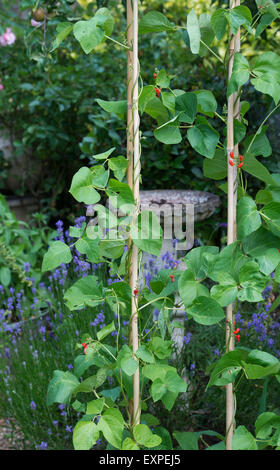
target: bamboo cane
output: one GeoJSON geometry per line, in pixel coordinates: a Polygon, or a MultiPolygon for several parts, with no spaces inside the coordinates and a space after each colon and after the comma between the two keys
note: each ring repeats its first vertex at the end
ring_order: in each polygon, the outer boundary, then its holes
{"type": "Polygon", "coordinates": [[[131,49],[127,53],[127,158],[128,162],[127,173],[127,182],[131,189],[133,188],[133,116],[132,112],[133,98],[133,55],[132,51],[133,39],[133,15],[132,2],[131,0],[127,0],[126,4],[127,6],[127,44],[131,49]]]}
{"type": "MultiPolygon", "coordinates": [[[[128,51],[127,62],[127,93],[128,97],[127,116],[127,156],[128,162],[127,181],[132,190],[136,205],[134,216],[134,220],[139,212],[139,189],[140,167],[140,151],[139,128],[138,95],[138,79],[139,75],[138,58],[138,0],[133,0],[133,9],[131,0],[127,0],[127,31],[128,45],[132,45],[132,52],[128,51]]],[[[132,293],[131,315],[130,328],[130,343],[132,346],[133,355],[137,350],[139,345],[138,336],[138,306],[137,297],[134,293],[138,286],[138,247],[129,239],[128,243],[131,253],[129,272],[129,282],[132,293]]],[[[130,424],[134,426],[140,423],[140,386],[139,367],[133,377],[133,401],[130,405],[130,424]]]]}
{"type": "MultiPolygon", "coordinates": [[[[139,73],[138,50],[138,0],[134,0],[133,3],[133,110],[134,146],[134,160],[133,179],[133,193],[136,206],[136,211],[135,216],[138,216],[140,201],[139,187],[140,181],[140,144],[139,127],[140,123],[138,107],[138,83],[139,73]]],[[[133,377],[133,405],[134,425],[140,424],[140,384],[139,367],[133,377]]],[[[132,332],[132,340],[133,354],[138,350],[138,332],[137,295],[132,300],[132,324],[131,328],[132,332]]],[[[132,250],[132,284],[135,290],[138,286],[138,247],[133,243],[132,250]]]]}
{"type": "MultiPolygon", "coordinates": [[[[229,245],[235,241],[237,236],[236,214],[238,181],[237,180],[237,170],[236,165],[232,166],[229,164],[231,152],[234,152],[234,157],[238,157],[238,145],[234,145],[234,118],[239,119],[240,113],[240,101],[236,92],[228,97],[227,133],[227,149],[228,171],[228,220],[227,243],[229,245]]],[[[232,450],[232,442],[234,430],[235,404],[235,397],[232,382],[226,386],[226,450],[232,450]]],[[[226,313],[226,348],[227,352],[234,350],[234,337],[233,333],[234,317],[234,304],[230,304],[227,308],[226,313]]],[[[230,31],[229,57],[228,66],[228,81],[231,77],[235,53],[240,51],[240,30],[235,36],[230,31]]],[[[240,5],[240,0],[230,0],[230,8],[240,5]]]]}

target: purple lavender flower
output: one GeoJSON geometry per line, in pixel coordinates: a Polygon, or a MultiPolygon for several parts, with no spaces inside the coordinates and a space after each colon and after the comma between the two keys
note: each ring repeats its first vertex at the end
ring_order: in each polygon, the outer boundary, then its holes
{"type": "Polygon", "coordinates": [[[48,443],[43,441],[42,441],[39,447],[40,447],[41,450],[46,450],[48,446],[48,443]]]}
{"type": "Polygon", "coordinates": [[[187,336],[186,334],[183,338],[183,342],[184,344],[188,344],[190,342],[192,334],[189,332],[188,331],[187,336]]]}
{"type": "Polygon", "coordinates": [[[36,408],[36,403],[32,400],[30,403],[30,408],[33,410],[37,409],[36,408]]]}

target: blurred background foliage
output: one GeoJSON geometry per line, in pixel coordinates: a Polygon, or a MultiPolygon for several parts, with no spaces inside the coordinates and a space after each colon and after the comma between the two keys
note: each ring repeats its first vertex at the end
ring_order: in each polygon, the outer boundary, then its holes
{"type": "MultiPolygon", "coordinates": [[[[11,157],[7,159],[0,153],[0,190],[3,194],[34,195],[40,204],[39,210],[45,214],[50,225],[58,218],[71,222],[80,210],[68,192],[72,176],[79,167],[88,164],[91,156],[114,146],[119,154],[125,155],[126,149],[125,123],[113,115],[109,115],[98,106],[95,99],[121,100],[126,98],[126,50],[108,40],[97,47],[92,54],[85,55],[73,35],[69,35],[59,48],[51,52],[57,24],[70,18],[90,17],[100,7],[109,7],[116,21],[112,37],[121,42],[125,41],[126,16],[124,0],[89,0],[37,1],[37,5],[47,10],[47,21],[37,28],[31,25],[31,12],[37,0],[24,0],[13,3],[3,0],[0,7],[0,34],[9,26],[18,37],[13,45],[1,48],[0,76],[4,88],[0,93],[0,132],[5,132],[11,144],[11,157]]],[[[202,57],[192,55],[180,32],[170,34],[162,33],[140,36],[139,53],[143,85],[154,84],[153,71],[163,68],[173,77],[171,87],[188,91],[202,89],[212,90],[216,96],[219,114],[223,114],[225,95],[225,71],[223,65],[207,53],[202,57]]],[[[160,143],[153,137],[154,121],[146,114],[141,117],[142,145],[142,189],[190,189],[215,192],[221,196],[221,192],[214,181],[204,177],[202,169],[203,158],[194,151],[185,139],[178,145],[168,146],[160,143]]],[[[218,7],[227,7],[223,1],[173,0],[142,0],[140,7],[140,15],[151,10],[161,11],[178,25],[185,25],[188,11],[193,7],[198,14],[209,13],[218,7]]],[[[251,107],[246,116],[249,122],[249,133],[253,133],[264,117],[273,107],[271,99],[255,92],[249,84],[242,95],[242,99],[250,101],[251,107]]],[[[247,35],[242,42],[242,49],[251,57],[264,50],[278,50],[279,32],[273,23],[257,40],[247,35]]],[[[279,128],[279,114],[274,114],[270,120],[269,136],[273,150],[273,158],[265,160],[265,164],[272,172],[279,172],[280,163],[278,146],[279,128]]],[[[223,205],[214,219],[207,221],[211,234],[219,221],[226,220],[223,205]]],[[[226,44],[214,43],[212,48],[224,58],[226,52],[226,44]]],[[[246,1],[254,14],[256,10],[255,1],[246,1]]],[[[211,123],[221,132],[220,121],[211,123]]],[[[256,179],[253,183],[256,191],[256,179]]]]}

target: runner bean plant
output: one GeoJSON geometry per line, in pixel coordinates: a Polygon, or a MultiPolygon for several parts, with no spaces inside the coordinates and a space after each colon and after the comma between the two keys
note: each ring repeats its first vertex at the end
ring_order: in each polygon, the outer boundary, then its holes
{"type": "MultiPolygon", "coordinates": [[[[239,345],[240,331],[235,323],[237,301],[251,304],[263,302],[262,292],[269,284],[273,272],[276,282],[280,282],[280,180],[278,174],[271,174],[258,158],[271,156],[272,151],[266,135],[268,119],[280,106],[280,56],[273,52],[256,51],[253,57],[246,53],[245,39],[251,34],[257,41],[264,30],[279,19],[279,5],[270,0],[256,0],[256,13],[252,14],[245,2],[231,1],[226,7],[198,17],[194,10],[187,12],[185,24],[179,24],[157,11],[150,11],[137,20],[138,2],[127,2],[128,16],[127,34],[132,26],[132,36],[122,43],[113,38],[114,18],[106,7],[98,9],[93,17],[69,20],[58,25],[53,50],[73,33],[86,55],[107,40],[115,47],[123,47],[128,53],[128,100],[117,101],[96,100],[102,109],[128,122],[128,158],[118,155],[115,148],[104,149],[92,158],[92,167],[83,166],[73,177],[70,192],[76,201],[93,207],[98,217],[98,226],[91,223],[70,230],[76,249],[86,255],[90,263],[106,263],[120,281],[105,287],[95,275],[87,275],[73,284],[65,293],[64,300],[69,310],[74,311],[106,303],[111,309],[115,319],[99,331],[95,338],[86,333],[77,344],[74,372],[55,370],[47,392],[47,404],[61,403],[80,411],[83,415],[74,428],[73,443],[75,449],[91,449],[101,436],[108,442],[108,448],[127,450],[154,448],[198,449],[198,440],[204,435],[215,435],[219,443],[211,447],[224,450],[280,448],[280,415],[265,411],[257,417],[254,436],[242,423],[235,424],[236,394],[240,380],[255,380],[270,377],[280,382],[280,361],[270,353],[239,345]],[[161,249],[162,232],[159,222],[151,211],[139,211],[139,193],[135,190],[140,181],[139,114],[147,113],[154,121],[153,137],[164,144],[173,145],[186,139],[194,150],[205,158],[203,166],[204,177],[220,182],[221,193],[228,197],[228,234],[226,247],[202,246],[191,249],[183,259],[185,270],[169,269],[160,271],[149,287],[140,284],[141,252],[147,252],[159,257],[161,249]],[[146,412],[148,403],[161,401],[169,413],[179,394],[186,393],[187,385],[170,361],[172,354],[172,313],[174,306],[184,305],[189,318],[202,325],[219,325],[225,328],[225,351],[209,369],[209,386],[226,387],[227,420],[224,437],[210,430],[191,433],[178,429],[171,437],[166,429],[152,430],[157,418],[146,412]],[[142,36],[159,32],[181,36],[182,47],[189,47],[192,54],[223,63],[227,84],[224,95],[223,112],[219,113],[214,90],[189,90],[172,89],[172,76],[165,70],[155,70],[151,84],[142,85],[136,45],[142,36]],[[246,85],[271,98],[272,107],[254,135],[245,116],[251,104],[241,98],[246,85]],[[154,319],[150,341],[146,342],[142,327],[143,312],[151,305],[159,310],[158,318],[154,319]],[[248,193],[246,180],[252,177],[261,181],[263,188],[254,195],[248,193]],[[120,335],[122,319],[129,319],[130,341],[124,344],[120,335]],[[217,120],[224,122],[224,134],[220,135],[214,126],[217,120]],[[114,378],[118,386],[108,389],[105,383],[108,376],[114,378]],[[226,39],[228,46],[223,56],[219,47],[226,39]],[[135,319],[138,345],[135,349],[135,319]],[[107,341],[115,331],[115,342],[107,341]],[[110,199],[110,208],[106,204],[106,198],[110,199]]],[[[51,245],[43,260],[42,269],[45,273],[72,261],[71,248],[57,239],[51,245]]],[[[275,311],[280,302],[278,295],[268,313],[275,311]]]]}

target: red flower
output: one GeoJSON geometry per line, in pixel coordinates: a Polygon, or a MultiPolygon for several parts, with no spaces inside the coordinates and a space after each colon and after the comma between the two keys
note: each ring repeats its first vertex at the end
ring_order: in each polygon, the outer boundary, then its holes
{"type": "Polygon", "coordinates": [[[238,168],[241,168],[243,166],[243,162],[241,162],[238,166],[238,168]]]}
{"type": "Polygon", "coordinates": [[[234,152],[230,152],[230,157],[233,158],[234,156],[234,152]]]}
{"type": "Polygon", "coordinates": [[[232,166],[236,165],[235,164],[232,160],[229,160],[229,164],[232,166]]]}
{"type": "Polygon", "coordinates": [[[161,93],[161,90],[157,87],[155,87],[155,92],[157,97],[159,98],[161,93]]]}
{"type": "Polygon", "coordinates": [[[240,331],[240,329],[238,328],[234,331],[233,332],[236,336],[240,331]]]}
{"type": "Polygon", "coordinates": [[[239,156],[241,163],[243,160],[243,156],[241,155],[239,156]]]}
{"type": "Polygon", "coordinates": [[[235,337],[238,343],[240,340],[240,335],[236,335],[235,337]]]}
{"type": "Polygon", "coordinates": [[[155,80],[156,80],[158,73],[157,75],[154,71],[153,76],[155,80]]]}
{"type": "Polygon", "coordinates": [[[175,280],[174,275],[170,275],[169,278],[170,276],[171,282],[175,282],[175,280]]]}
{"type": "Polygon", "coordinates": [[[86,350],[88,346],[86,343],[82,343],[82,345],[84,349],[84,354],[86,354],[86,350]]]}
{"type": "Polygon", "coordinates": [[[139,291],[136,289],[134,291],[134,295],[137,296],[139,291]]]}

